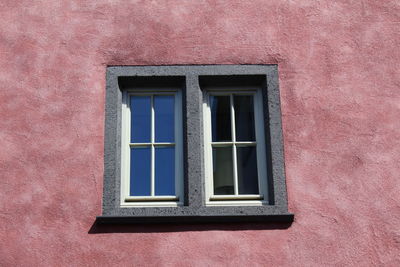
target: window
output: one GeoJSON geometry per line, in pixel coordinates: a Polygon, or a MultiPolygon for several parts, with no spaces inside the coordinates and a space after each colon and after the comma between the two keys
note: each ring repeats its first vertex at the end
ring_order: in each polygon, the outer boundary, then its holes
{"type": "Polygon", "coordinates": [[[137,90],[131,91],[127,90],[123,92],[122,117],[122,161],[121,206],[174,206],[182,204],[182,193],[183,189],[182,174],[182,133],[181,110],[181,96],[180,91],[168,90],[153,91],[145,90],[137,90]]]}
{"type": "Polygon", "coordinates": [[[105,120],[104,186],[102,215],[97,217],[97,223],[224,222],[243,221],[267,221],[292,222],[293,216],[287,209],[287,204],[277,66],[273,65],[208,65],[204,66],[112,66],[107,68],[105,120]]]}
{"type": "Polygon", "coordinates": [[[233,91],[207,91],[204,106],[204,119],[205,153],[207,205],[237,205],[241,204],[252,205],[260,205],[265,204],[268,197],[268,191],[266,165],[264,125],[262,117],[262,98],[260,89],[249,90],[244,89],[233,91]]]}

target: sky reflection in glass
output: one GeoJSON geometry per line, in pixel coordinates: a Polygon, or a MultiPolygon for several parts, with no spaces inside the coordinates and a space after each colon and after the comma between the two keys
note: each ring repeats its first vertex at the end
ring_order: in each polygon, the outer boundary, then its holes
{"type": "Polygon", "coordinates": [[[235,95],[234,98],[235,120],[236,136],[236,141],[255,141],[255,130],[254,115],[253,96],[243,96],[235,95]]]}
{"type": "Polygon", "coordinates": [[[238,188],[239,194],[259,194],[258,181],[257,163],[256,152],[256,146],[250,146],[248,147],[237,147],[237,164],[238,184],[238,188]]]}
{"type": "Polygon", "coordinates": [[[214,194],[217,195],[234,194],[233,178],[233,174],[232,151],[232,147],[213,147],[213,174],[214,194]]]}
{"type": "Polygon", "coordinates": [[[155,150],[155,195],[175,195],[175,147],[157,147],[155,150]]]}
{"type": "Polygon", "coordinates": [[[155,122],[155,142],[174,142],[174,95],[159,95],[154,97],[155,122]]]}
{"type": "Polygon", "coordinates": [[[210,99],[211,111],[212,127],[211,125],[212,131],[212,141],[214,142],[227,141],[231,141],[231,126],[230,103],[230,96],[211,96],[210,99]]]}
{"type": "Polygon", "coordinates": [[[143,143],[150,142],[151,130],[151,96],[131,96],[130,99],[131,121],[131,142],[139,143],[143,143]]]}
{"type": "Polygon", "coordinates": [[[130,174],[130,196],[149,196],[151,193],[151,180],[150,176],[151,166],[151,151],[149,146],[144,148],[132,148],[131,150],[130,167],[131,165],[130,174]]]}

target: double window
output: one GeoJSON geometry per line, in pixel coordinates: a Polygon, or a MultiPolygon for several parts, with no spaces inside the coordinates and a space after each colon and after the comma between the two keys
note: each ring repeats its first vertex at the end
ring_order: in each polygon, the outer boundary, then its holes
{"type": "Polygon", "coordinates": [[[207,222],[230,221],[291,221],[294,216],[287,211],[286,189],[284,173],[282,136],[277,69],[277,65],[220,66],[146,66],[108,67],[107,73],[105,140],[105,161],[103,215],[98,217],[99,222],[207,222]]]}

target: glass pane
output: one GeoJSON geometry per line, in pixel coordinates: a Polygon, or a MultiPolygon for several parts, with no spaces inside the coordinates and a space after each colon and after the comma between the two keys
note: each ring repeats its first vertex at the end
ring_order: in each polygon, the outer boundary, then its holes
{"type": "Polygon", "coordinates": [[[232,147],[213,147],[213,174],[214,190],[214,194],[217,195],[234,194],[233,172],[232,153],[232,147]]]}
{"type": "Polygon", "coordinates": [[[149,196],[151,193],[151,179],[150,175],[151,167],[151,151],[149,146],[144,148],[132,148],[131,150],[130,167],[131,165],[130,172],[130,196],[149,196]]]}
{"type": "Polygon", "coordinates": [[[231,141],[231,126],[230,103],[230,96],[210,96],[211,115],[212,119],[212,142],[225,141],[231,141]]]}
{"type": "Polygon", "coordinates": [[[258,182],[257,161],[256,153],[256,149],[255,145],[250,147],[237,147],[237,162],[238,184],[239,194],[259,194],[258,182]]]}
{"type": "Polygon", "coordinates": [[[254,141],[255,139],[254,113],[253,102],[253,96],[238,96],[234,96],[235,121],[236,141],[254,141]]]}
{"type": "Polygon", "coordinates": [[[157,147],[155,150],[155,195],[175,195],[175,147],[157,147]]]}
{"type": "Polygon", "coordinates": [[[165,96],[154,96],[155,123],[155,142],[174,142],[174,95],[167,95],[165,96]]]}
{"type": "Polygon", "coordinates": [[[139,143],[150,142],[151,130],[151,96],[131,96],[130,99],[131,121],[131,142],[139,143]]]}

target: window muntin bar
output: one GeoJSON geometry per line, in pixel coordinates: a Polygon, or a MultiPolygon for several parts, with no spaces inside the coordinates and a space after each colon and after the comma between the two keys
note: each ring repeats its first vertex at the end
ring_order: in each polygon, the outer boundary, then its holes
{"type": "Polygon", "coordinates": [[[156,147],[159,146],[173,146],[176,144],[174,143],[129,143],[129,146],[133,147],[150,146],[152,145],[156,147]]]}
{"type": "Polygon", "coordinates": [[[258,143],[254,141],[237,141],[233,142],[229,141],[231,142],[211,142],[211,145],[215,146],[222,145],[234,145],[232,144],[241,145],[255,145],[258,143]]]}

